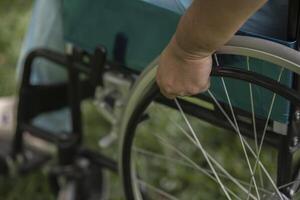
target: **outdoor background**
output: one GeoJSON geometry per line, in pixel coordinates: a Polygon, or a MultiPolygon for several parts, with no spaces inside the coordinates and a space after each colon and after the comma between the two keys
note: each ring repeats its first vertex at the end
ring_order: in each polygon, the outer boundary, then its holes
{"type": "MultiPolygon", "coordinates": [[[[15,73],[16,69],[16,66],[23,38],[26,32],[29,21],[31,16],[32,0],[0,0],[0,98],[8,96],[16,95],[18,86],[15,73]]],[[[47,184],[46,170],[42,170],[24,177],[14,177],[6,178],[0,177],[0,200],[47,200],[54,199],[47,184]]],[[[107,134],[109,130],[109,126],[95,110],[92,101],[86,101],[83,106],[85,126],[84,127],[86,134],[87,132],[85,139],[87,144],[95,149],[99,150],[97,143],[101,136],[107,134]]],[[[114,199],[122,199],[117,176],[112,174],[106,173],[106,177],[113,182],[108,190],[113,190],[111,198],[114,199]]],[[[117,147],[115,146],[104,151],[106,153],[116,158],[117,147]]]]}
{"type": "MultiPolygon", "coordinates": [[[[26,31],[31,14],[32,0],[0,0],[0,97],[15,96],[17,92],[18,85],[16,77],[16,65],[22,44],[22,40],[26,31]]],[[[54,198],[49,189],[47,182],[47,169],[43,169],[29,175],[21,177],[13,176],[8,178],[0,177],[0,200],[52,200],[54,198]]],[[[107,149],[100,149],[97,143],[101,137],[105,136],[109,131],[109,125],[96,110],[91,99],[83,103],[82,107],[84,119],[85,144],[116,159],[118,149],[117,142],[111,147],[107,149]]],[[[231,170],[236,172],[242,174],[244,169],[240,162],[240,155],[235,147],[236,140],[225,135],[217,134],[218,132],[207,125],[205,131],[209,130],[209,136],[204,138],[213,149],[218,151],[219,158],[229,165],[231,170]],[[229,155],[236,158],[231,160],[225,155],[229,155]],[[217,137],[211,135],[213,132],[217,137]]],[[[107,190],[110,194],[110,199],[116,200],[123,199],[119,176],[111,173],[104,173],[107,180],[107,190]]],[[[195,179],[190,173],[183,171],[182,175],[186,180],[186,185],[195,179]]],[[[174,140],[180,141],[181,145],[187,147],[191,147],[178,138],[177,133],[172,126],[169,131],[176,136],[174,140]]],[[[160,118],[156,118],[157,126],[153,126],[159,129],[165,125],[164,121],[160,118]]],[[[145,134],[149,135],[148,133],[153,127],[149,127],[145,126],[145,134]]],[[[194,184],[194,191],[197,191],[200,184],[194,184]]],[[[141,136],[142,143],[149,141],[141,136]]],[[[210,196],[202,199],[221,199],[219,198],[213,198],[210,196]]],[[[178,175],[176,167],[171,166],[174,170],[178,175]]],[[[271,159],[268,153],[266,159],[271,159]]],[[[205,183],[206,188],[211,184],[205,183]]],[[[148,165],[141,164],[142,168],[148,165]]],[[[191,199],[190,196],[182,199],[191,199]]],[[[153,145],[150,140],[148,144],[153,145]]],[[[174,114],[169,116],[177,117],[174,114]]],[[[168,172],[162,172],[164,175],[168,172]]],[[[215,183],[212,188],[215,189],[215,183]]],[[[151,171],[152,169],[147,170],[151,171]]]]}

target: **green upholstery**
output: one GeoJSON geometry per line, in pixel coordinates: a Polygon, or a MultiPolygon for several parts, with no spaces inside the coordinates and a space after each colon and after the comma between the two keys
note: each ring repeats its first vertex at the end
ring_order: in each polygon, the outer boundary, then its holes
{"type": "MultiPolygon", "coordinates": [[[[108,55],[109,59],[116,61],[141,72],[154,58],[158,56],[170,39],[174,32],[179,19],[179,15],[170,11],[148,4],[139,0],[63,0],[64,33],[66,40],[91,52],[98,45],[104,45],[108,50],[108,55]]],[[[245,110],[251,111],[251,105],[249,99],[249,85],[227,80],[227,84],[233,105],[245,110]],[[241,96],[245,98],[236,98],[241,96]]],[[[255,112],[264,117],[266,117],[272,95],[260,88],[254,86],[255,108],[255,112]]],[[[283,123],[287,122],[289,110],[289,104],[281,98],[276,98],[271,118],[283,123]]],[[[267,63],[252,59],[250,61],[251,68],[262,74],[267,75],[275,79],[278,75],[278,70],[276,70],[267,63]]],[[[225,66],[230,66],[246,68],[246,63],[245,58],[223,56],[221,64],[225,66]]],[[[227,102],[222,86],[220,81],[212,77],[212,90],[217,96],[220,101],[227,102]]],[[[291,85],[291,73],[284,72],[282,84],[291,85]]]]}
{"type": "Polygon", "coordinates": [[[81,47],[91,51],[98,45],[103,45],[107,48],[109,59],[114,59],[136,70],[141,70],[151,62],[154,58],[158,56],[171,37],[175,30],[179,17],[178,15],[166,10],[138,0],[63,0],[64,11],[63,16],[64,17],[65,39],[81,47]]]}

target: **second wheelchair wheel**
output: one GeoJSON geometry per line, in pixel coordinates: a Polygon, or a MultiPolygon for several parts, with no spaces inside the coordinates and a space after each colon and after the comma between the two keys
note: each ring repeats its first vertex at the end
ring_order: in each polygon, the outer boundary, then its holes
{"type": "Polygon", "coordinates": [[[230,42],[215,54],[210,88],[208,92],[191,97],[181,97],[171,101],[161,96],[155,82],[157,61],[153,62],[145,71],[135,85],[125,110],[121,126],[122,141],[120,163],[120,171],[122,176],[125,193],[128,200],[151,199],[155,200],[174,199],[202,200],[219,199],[298,199],[297,192],[299,181],[292,174],[299,170],[293,164],[298,162],[295,155],[298,149],[298,133],[300,96],[297,92],[298,76],[300,72],[300,57],[298,52],[285,46],[264,40],[242,36],[235,36],[230,42]]]}

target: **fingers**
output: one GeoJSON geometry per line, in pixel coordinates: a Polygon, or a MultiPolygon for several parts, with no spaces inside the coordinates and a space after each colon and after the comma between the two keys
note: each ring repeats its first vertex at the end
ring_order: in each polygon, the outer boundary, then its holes
{"type": "Polygon", "coordinates": [[[164,85],[160,79],[158,75],[156,78],[156,82],[160,89],[160,92],[161,94],[169,99],[175,99],[177,95],[176,96],[176,91],[174,94],[171,89],[165,86],[164,85]]]}
{"type": "Polygon", "coordinates": [[[177,95],[172,93],[168,93],[162,89],[160,89],[161,94],[164,94],[162,95],[169,99],[174,99],[178,96],[177,95]]]}
{"type": "Polygon", "coordinates": [[[188,96],[198,94],[205,91],[209,88],[210,84],[210,74],[212,65],[212,61],[211,56],[199,59],[186,59],[178,58],[178,56],[172,54],[172,51],[168,51],[168,47],[162,54],[159,61],[157,71],[156,77],[156,81],[160,89],[161,93],[165,96],[170,99],[174,99],[178,96],[188,96]]]}
{"type": "Polygon", "coordinates": [[[179,96],[190,96],[198,94],[204,92],[208,90],[210,86],[210,77],[208,80],[205,84],[197,85],[199,86],[191,84],[187,87],[178,87],[175,83],[171,86],[165,86],[157,77],[157,79],[156,81],[160,89],[161,94],[168,98],[169,99],[174,99],[179,96]]]}

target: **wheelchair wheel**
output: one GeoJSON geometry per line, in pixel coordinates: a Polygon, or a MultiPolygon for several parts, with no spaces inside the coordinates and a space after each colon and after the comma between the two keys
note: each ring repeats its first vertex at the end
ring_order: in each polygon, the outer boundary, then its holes
{"type": "Polygon", "coordinates": [[[190,97],[181,97],[174,100],[169,100],[161,96],[155,82],[157,61],[153,62],[144,72],[136,83],[133,89],[122,119],[121,127],[120,170],[122,176],[125,193],[128,200],[152,199],[156,200],[173,199],[205,199],[298,199],[297,192],[299,181],[292,174],[298,171],[296,166],[298,145],[298,125],[300,118],[298,108],[300,101],[300,96],[297,92],[298,75],[300,71],[300,55],[297,51],[276,43],[260,39],[242,36],[235,36],[231,41],[217,52],[214,57],[215,61],[211,79],[211,86],[208,92],[190,97]]]}

